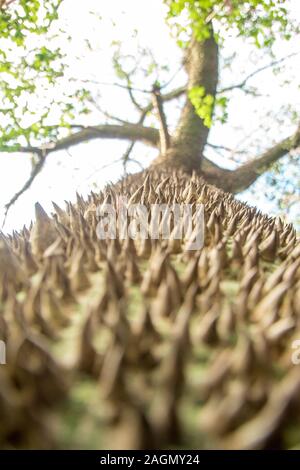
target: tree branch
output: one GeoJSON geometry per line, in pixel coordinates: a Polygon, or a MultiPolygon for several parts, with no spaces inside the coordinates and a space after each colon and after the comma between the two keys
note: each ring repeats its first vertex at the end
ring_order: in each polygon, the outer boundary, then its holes
{"type": "Polygon", "coordinates": [[[141,105],[139,104],[135,98],[131,84],[130,76],[128,74],[124,74],[126,75],[127,84],[127,88],[130,99],[134,106],[135,106],[137,110],[142,111],[143,109],[141,105]]]}
{"type": "Polygon", "coordinates": [[[20,190],[16,193],[15,194],[5,206],[4,219],[3,218],[2,228],[2,230],[4,226],[6,221],[9,210],[20,197],[22,195],[30,188],[33,183],[35,179],[41,171],[46,161],[47,154],[45,151],[42,156],[41,152],[37,152],[39,159],[37,163],[33,166],[31,173],[28,179],[20,190]]]}
{"type": "Polygon", "coordinates": [[[248,188],[265,172],[269,169],[271,165],[286,155],[292,150],[300,146],[300,124],[295,133],[289,137],[279,142],[264,152],[258,157],[242,165],[235,170],[230,170],[222,168],[206,158],[203,158],[202,170],[204,178],[206,181],[228,192],[237,193],[244,191],[248,188]]]}
{"type": "Polygon", "coordinates": [[[0,0],[0,10],[3,9],[7,8],[10,4],[14,2],[16,0],[0,0]]]}
{"type": "Polygon", "coordinates": [[[44,150],[48,154],[60,150],[65,150],[72,146],[94,139],[119,139],[121,140],[140,141],[146,144],[157,148],[159,144],[159,131],[154,128],[144,126],[140,124],[134,124],[128,123],[123,125],[113,125],[107,124],[95,126],[70,125],[71,129],[81,129],[77,132],[75,132],[70,135],[55,142],[44,144],[42,148],[30,146],[27,147],[21,146],[17,148],[13,147],[10,149],[6,147],[2,149],[0,147],[0,152],[7,152],[41,154],[44,150]]]}
{"type": "Polygon", "coordinates": [[[160,150],[161,154],[165,154],[167,150],[170,146],[170,137],[167,124],[166,117],[164,112],[162,98],[161,99],[160,88],[154,84],[152,97],[154,109],[155,109],[160,126],[159,134],[160,136],[160,150]]]}
{"type": "MultiPolygon", "coordinates": [[[[129,160],[139,165],[141,169],[143,168],[141,164],[137,161],[136,160],[131,158],[130,156],[134,148],[136,142],[131,142],[121,159],[123,162],[124,173],[128,172],[127,171],[127,164],[129,160]]],[[[137,123],[137,125],[141,125],[143,124],[147,114],[147,112],[143,111],[142,111],[141,115],[137,123]]]]}
{"type": "MultiPolygon", "coordinates": [[[[83,79],[85,80],[80,80],[81,83],[90,83],[96,85],[114,87],[116,87],[124,89],[128,91],[128,85],[126,85],[116,82],[103,82],[95,80],[89,79],[83,79]]],[[[131,91],[133,91],[138,92],[144,94],[151,94],[151,90],[144,89],[130,86],[131,91]]],[[[75,79],[71,79],[71,81],[78,81],[75,79]]]]}
{"type": "Polygon", "coordinates": [[[124,172],[126,175],[127,171],[127,164],[130,159],[130,156],[134,148],[135,142],[132,142],[128,147],[123,155],[121,159],[123,163],[124,172]]]}
{"type": "Polygon", "coordinates": [[[226,191],[234,193],[238,193],[247,189],[265,172],[269,169],[271,165],[286,155],[292,150],[300,146],[300,125],[295,133],[291,136],[279,142],[267,150],[260,156],[242,165],[235,170],[222,169],[206,158],[203,162],[203,170],[204,178],[209,182],[221,188],[226,191]]]}
{"type": "MultiPolygon", "coordinates": [[[[187,89],[187,85],[185,85],[180,87],[168,93],[160,95],[163,102],[171,101],[172,100],[178,98],[186,93],[187,89]]],[[[153,110],[153,101],[146,106],[144,107],[142,111],[145,116],[150,112],[153,110]]]]}
{"type": "Polygon", "coordinates": [[[141,141],[152,146],[157,147],[159,143],[159,134],[157,129],[143,126],[135,124],[113,125],[106,124],[106,125],[83,127],[81,131],[74,133],[69,136],[59,140],[53,146],[52,151],[63,150],[71,146],[93,139],[116,139],[136,141],[141,141]]]}
{"type": "Polygon", "coordinates": [[[237,89],[244,89],[244,88],[249,80],[261,72],[280,64],[281,63],[297,55],[299,55],[299,52],[294,52],[278,60],[272,62],[266,65],[259,68],[252,72],[241,81],[240,83],[226,87],[220,90],[218,90],[218,94],[224,93],[230,91],[237,89]]]}
{"type": "Polygon", "coordinates": [[[96,98],[90,96],[89,101],[94,107],[98,112],[107,118],[121,124],[130,124],[128,121],[121,118],[117,116],[115,116],[111,114],[105,110],[101,108],[101,107],[97,101],[96,98]]]}
{"type": "MultiPolygon", "coordinates": [[[[187,85],[185,85],[175,89],[170,92],[163,94],[162,95],[162,100],[165,101],[170,101],[181,96],[185,94],[187,90],[187,85]]],[[[91,83],[95,85],[97,85],[114,86],[119,87],[128,91],[128,87],[122,84],[116,83],[110,83],[100,82],[95,80],[91,80],[87,79],[89,80],[80,80],[81,83],[91,83]]],[[[147,113],[153,110],[153,104],[151,101],[149,104],[140,110],[147,113]]],[[[151,94],[151,90],[147,90],[139,89],[132,87],[130,87],[132,91],[136,91],[141,93],[150,94],[151,94]]],[[[72,81],[78,81],[74,79],[73,79],[72,81]]],[[[165,86],[164,84],[162,88],[165,86]]]]}
{"type": "Polygon", "coordinates": [[[72,146],[94,139],[119,139],[121,140],[140,141],[146,144],[157,148],[159,144],[159,132],[157,129],[136,124],[127,123],[123,125],[112,125],[108,124],[96,126],[90,126],[86,127],[81,125],[72,125],[71,128],[75,130],[82,129],[64,138],[52,143],[44,144],[42,148],[29,146],[25,147],[22,146],[17,148],[13,147],[11,150],[7,147],[1,150],[0,152],[12,152],[39,154],[45,150],[48,154],[60,150],[65,150],[72,146]]]}
{"type": "Polygon", "coordinates": [[[232,154],[246,154],[246,152],[245,150],[241,150],[230,148],[226,146],[215,144],[209,142],[208,141],[206,145],[211,148],[217,150],[222,150],[228,152],[232,154]]]}
{"type": "Polygon", "coordinates": [[[279,142],[267,150],[260,156],[246,163],[233,172],[232,192],[239,192],[246,189],[262,174],[269,169],[271,165],[286,155],[292,150],[296,148],[300,145],[300,126],[298,126],[296,132],[291,136],[279,142]]]}
{"type": "MultiPolygon", "coordinates": [[[[37,176],[41,171],[45,163],[47,156],[52,152],[60,150],[66,150],[70,147],[89,140],[100,138],[131,140],[132,142],[128,156],[123,158],[128,161],[133,145],[137,140],[156,147],[159,145],[159,133],[157,129],[143,126],[144,115],[142,115],[137,124],[111,125],[104,125],[89,127],[85,127],[78,125],[72,125],[72,129],[82,129],[54,143],[49,143],[41,148],[29,146],[27,147],[19,147],[18,150],[14,149],[15,152],[36,154],[40,158],[34,166],[28,179],[23,186],[12,198],[5,206],[5,211],[3,225],[4,227],[9,210],[12,206],[27,189],[29,189],[37,176]]],[[[3,151],[10,151],[6,147],[3,151]]]]}

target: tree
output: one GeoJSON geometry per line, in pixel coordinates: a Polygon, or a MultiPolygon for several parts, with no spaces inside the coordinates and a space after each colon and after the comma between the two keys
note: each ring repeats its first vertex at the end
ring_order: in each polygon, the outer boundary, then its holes
{"type": "MultiPolygon", "coordinates": [[[[47,3],[51,10],[40,9],[40,2],[1,2],[4,35],[12,44],[2,56],[4,94],[2,150],[36,154],[30,185],[51,153],[90,139],[103,138],[122,138],[132,142],[123,159],[126,165],[134,143],[140,140],[160,149],[160,154],[149,169],[123,179],[83,198],[78,194],[76,203],[68,202],[64,211],[56,203],[51,217],[36,203],[36,220],[30,227],[6,235],[0,232],[0,335],[3,354],[10,362],[0,369],[0,448],[94,448],[163,449],[170,448],[282,449],[299,448],[300,382],[299,369],[300,269],[300,241],[292,224],[268,216],[240,201],[231,194],[206,183],[204,177],[233,192],[250,183],[262,165],[267,166],[298,144],[298,133],[271,148],[253,162],[248,162],[234,173],[219,168],[203,156],[210,126],[217,118],[218,106],[224,109],[227,102],[218,87],[218,63],[222,36],[216,25],[233,26],[259,44],[272,45],[272,28],[289,32],[280,2],[262,1],[241,2],[181,1],[168,2],[170,21],[175,21],[177,38],[184,50],[188,84],[169,92],[165,83],[152,80],[152,70],[164,72],[151,58],[146,70],[151,86],[137,89],[131,78],[138,70],[128,70],[128,61],[117,42],[113,59],[120,81],[140,116],[138,123],[129,123],[102,110],[110,122],[95,126],[77,124],[75,118],[86,116],[88,104],[98,105],[89,89],[69,88],[63,96],[58,87],[67,61],[54,42],[46,46],[31,43],[31,54],[13,61],[9,54],[24,47],[28,34],[44,35],[44,25],[55,21],[57,2],[47,3]],[[199,222],[199,202],[205,228],[200,245],[191,251],[194,230],[181,237],[126,237],[120,225],[111,238],[98,236],[102,210],[108,208],[118,215],[121,207],[136,215],[139,201],[150,227],[159,228],[160,236],[167,225],[173,235],[189,224],[185,214],[179,221],[168,209],[179,205],[190,208],[189,221],[199,222]],[[183,103],[175,134],[170,132],[170,119],[166,112],[166,103],[179,95],[183,103]],[[34,110],[36,92],[51,89],[52,80],[56,95],[39,104],[40,116],[34,110]],[[50,108],[60,104],[59,125],[49,124],[50,108]],[[30,111],[33,121],[26,127],[21,117],[30,111]],[[150,209],[162,203],[162,213],[158,219],[150,209]],[[145,104],[136,98],[138,92],[145,95],[145,104]],[[24,96],[32,100],[19,109],[24,96]],[[268,16],[255,16],[256,9],[268,16]]],[[[249,91],[247,76],[238,86],[249,91]]]]}
{"type": "MultiPolygon", "coordinates": [[[[268,170],[299,145],[299,133],[297,109],[292,108],[295,131],[255,156],[251,154],[234,170],[225,169],[204,156],[207,146],[222,149],[222,142],[211,144],[209,140],[210,129],[218,120],[225,121],[232,91],[238,89],[255,95],[255,90],[248,85],[253,77],[267,68],[276,68],[295,55],[275,60],[272,48],[278,37],[288,40],[298,32],[297,26],[288,18],[288,10],[282,1],[253,0],[243,3],[233,0],[207,0],[199,1],[165,0],[168,21],[175,34],[178,45],[182,50],[183,62],[187,78],[187,84],[169,91],[163,91],[171,84],[172,78],[164,83],[159,82],[162,68],[154,59],[150,62],[148,84],[153,78],[152,70],[156,72],[156,78],[146,90],[138,86],[139,68],[137,61],[131,69],[126,64],[127,57],[122,52],[120,43],[116,42],[113,60],[118,80],[115,86],[122,87],[127,92],[139,116],[136,122],[128,122],[104,112],[108,119],[107,123],[84,124],[84,117],[90,113],[93,106],[100,106],[95,97],[97,84],[92,84],[93,88],[79,86],[75,76],[72,93],[64,91],[46,102],[36,110],[34,98],[57,86],[67,69],[67,60],[60,47],[56,47],[55,37],[63,37],[63,31],[54,29],[61,1],[39,2],[33,0],[28,2],[22,1],[4,2],[1,7],[2,39],[9,45],[1,60],[3,104],[1,111],[3,118],[1,144],[1,152],[21,152],[33,155],[33,166],[30,178],[7,205],[7,210],[32,183],[43,167],[47,157],[52,153],[92,139],[122,139],[131,142],[123,158],[124,166],[128,162],[135,143],[140,141],[159,149],[159,155],[152,164],[179,166],[189,172],[194,171],[200,172],[207,181],[227,191],[237,193],[251,186],[259,176],[268,170]],[[224,63],[220,63],[224,43],[228,34],[243,38],[257,48],[271,55],[270,63],[255,70],[240,81],[222,89],[220,85],[224,63]],[[182,109],[174,132],[170,133],[165,107],[166,103],[179,98],[182,102],[182,109]],[[55,105],[59,110],[59,122],[54,125],[51,110],[55,105]],[[38,37],[37,46],[32,48],[32,36],[38,37]],[[143,104],[136,97],[137,92],[144,95],[143,104]],[[40,37],[46,44],[40,45],[40,37]],[[34,104],[30,110],[31,97],[34,104]],[[155,115],[155,127],[151,126],[153,121],[155,115]]],[[[143,50],[140,55],[150,54],[143,50]]]]}

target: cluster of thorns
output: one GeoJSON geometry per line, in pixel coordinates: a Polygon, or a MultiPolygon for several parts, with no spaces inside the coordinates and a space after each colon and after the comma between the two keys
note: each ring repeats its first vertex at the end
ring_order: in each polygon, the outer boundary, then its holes
{"type": "Polygon", "coordinates": [[[177,171],[158,172],[150,170],[108,186],[99,194],[91,193],[86,201],[78,195],[76,204],[67,203],[66,211],[54,204],[55,213],[50,217],[37,203],[35,223],[19,232],[0,236],[0,339],[6,343],[6,365],[0,365],[0,444],[2,448],[42,448],[81,447],[146,449],[167,447],[244,449],[291,448],[300,444],[297,424],[300,414],[300,370],[291,360],[293,341],[300,338],[300,244],[293,227],[279,219],[271,218],[238,201],[231,195],[208,185],[197,175],[189,176],[177,171]],[[99,240],[96,233],[98,205],[107,203],[115,205],[121,196],[128,198],[128,204],[203,204],[205,215],[205,244],[200,250],[186,251],[181,240],[124,239],[99,240]],[[80,395],[80,418],[74,421],[72,433],[67,432],[67,416],[78,415],[78,409],[74,407],[74,393],[88,383],[93,395],[80,395]],[[89,435],[87,443],[75,439],[85,433],[89,435]]]}

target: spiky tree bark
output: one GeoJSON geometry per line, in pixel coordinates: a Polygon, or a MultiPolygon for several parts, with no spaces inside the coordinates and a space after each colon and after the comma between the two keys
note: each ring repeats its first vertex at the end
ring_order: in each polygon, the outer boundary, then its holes
{"type": "Polygon", "coordinates": [[[55,214],[50,218],[38,203],[34,225],[10,236],[0,235],[0,339],[6,341],[8,364],[0,367],[0,416],[1,420],[0,447],[5,448],[93,448],[165,449],[169,447],[247,449],[290,448],[299,445],[299,434],[296,427],[300,415],[299,334],[300,302],[300,242],[292,225],[273,219],[238,201],[231,195],[205,183],[202,177],[177,170],[154,168],[108,186],[98,194],[91,193],[86,201],[78,195],[77,204],[68,203],[66,211],[54,204],[55,214]],[[148,208],[149,220],[161,229],[166,222],[175,228],[175,219],[168,211],[157,222],[151,219],[151,204],[189,204],[195,209],[200,200],[204,206],[205,222],[204,247],[189,252],[189,235],[181,239],[120,238],[99,240],[97,236],[98,208],[111,203],[118,214],[121,199],[125,195],[128,201],[128,208],[141,201],[148,208]],[[49,414],[54,418],[54,430],[49,414]],[[87,433],[82,433],[83,422],[87,433]]]}

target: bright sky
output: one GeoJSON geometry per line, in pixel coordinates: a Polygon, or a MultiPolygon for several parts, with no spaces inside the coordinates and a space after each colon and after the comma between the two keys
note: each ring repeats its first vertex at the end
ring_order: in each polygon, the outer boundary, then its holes
{"type": "MultiPolygon", "coordinates": [[[[170,66],[171,72],[164,76],[166,80],[180,65],[181,56],[164,21],[164,8],[161,0],[151,0],[145,9],[145,2],[138,0],[115,0],[105,1],[87,0],[83,3],[65,0],[61,12],[61,22],[72,37],[71,45],[64,45],[71,61],[70,76],[95,79],[102,82],[112,83],[116,80],[111,64],[111,43],[115,38],[120,39],[128,52],[135,53],[135,41],[131,36],[133,30],[138,28],[138,36],[141,44],[150,48],[157,61],[170,66]],[[88,54],[84,40],[87,36],[97,52],[88,54]],[[101,14],[102,20],[88,13],[92,10],[101,14]],[[81,56],[81,60],[76,60],[75,56],[81,56]]],[[[76,191],[86,196],[91,189],[100,188],[109,181],[114,181],[122,175],[122,164],[109,165],[114,161],[120,158],[129,144],[123,142],[98,140],[71,148],[69,153],[61,152],[50,154],[43,170],[32,186],[11,209],[5,228],[5,232],[21,228],[24,224],[28,224],[34,215],[34,202],[39,201],[49,213],[52,209],[51,200],[63,206],[64,200],[74,200],[76,191]]],[[[281,113],[281,107],[288,103],[293,103],[295,98],[299,93],[296,82],[284,87],[281,80],[277,80],[270,72],[265,71],[251,81],[251,85],[257,85],[262,93],[269,95],[260,100],[260,104],[239,92],[235,93],[229,109],[231,116],[227,126],[216,125],[210,137],[211,142],[234,148],[245,136],[245,129],[247,129],[248,142],[254,139],[253,152],[256,145],[256,139],[271,143],[288,135],[293,129],[289,124],[289,116],[281,113]],[[270,109],[282,117],[282,122],[273,126],[271,131],[266,131],[260,122],[266,124],[265,113],[270,109]]],[[[29,175],[31,167],[29,155],[9,155],[0,153],[0,222],[3,216],[3,208],[5,204],[25,182],[29,175]]],[[[234,77],[230,70],[226,71],[223,78],[224,84],[233,84],[257,68],[270,62],[269,58],[260,57],[258,53],[254,54],[249,62],[249,48],[245,44],[229,38],[225,51],[229,55],[234,51],[238,51],[239,57],[234,77]]],[[[123,90],[105,85],[101,90],[101,101],[103,108],[126,119],[135,121],[136,117],[123,90]]],[[[263,181],[258,183],[256,196],[245,194],[243,198],[273,214],[276,207],[267,201],[263,194],[265,189],[263,181]]],[[[155,155],[155,151],[140,144],[135,148],[134,157],[145,166],[155,155]]],[[[300,49],[296,40],[287,44],[278,42],[275,57],[280,58],[300,49]]],[[[287,71],[287,76],[292,77],[299,71],[299,58],[297,67],[294,58],[287,71]]],[[[208,153],[216,162],[230,168],[235,165],[230,161],[226,162],[215,154],[208,153]]],[[[102,115],[94,113],[90,119],[92,124],[105,122],[102,115]]],[[[175,87],[184,83],[184,76],[181,72],[171,84],[175,87]]],[[[294,12],[299,14],[299,1],[293,0],[291,4],[294,12]]],[[[179,111],[173,103],[170,107],[172,118],[179,111]]],[[[131,171],[139,170],[138,165],[133,164],[127,168],[131,171]]]]}

